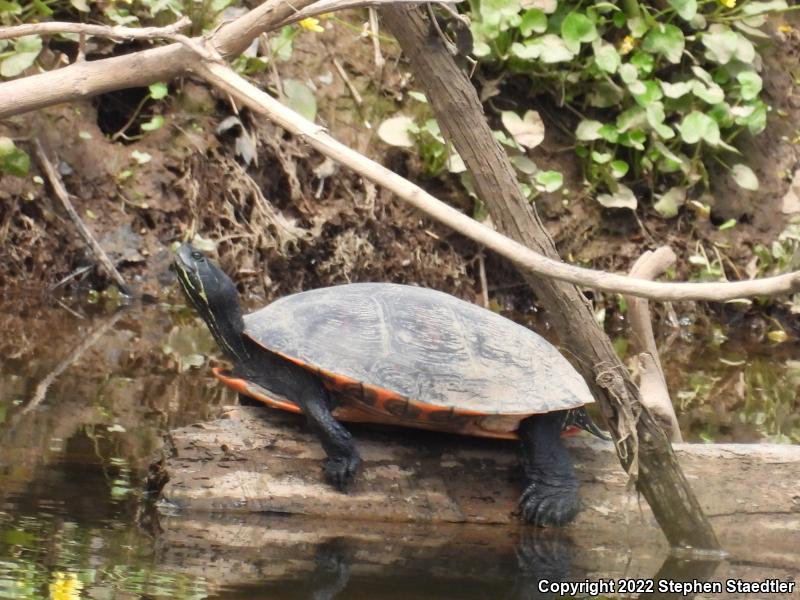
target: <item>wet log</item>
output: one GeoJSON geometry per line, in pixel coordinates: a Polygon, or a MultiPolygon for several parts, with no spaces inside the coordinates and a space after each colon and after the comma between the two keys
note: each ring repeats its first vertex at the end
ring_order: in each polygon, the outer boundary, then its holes
{"type": "MultiPolygon", "coordinates": [[[[152,480],[164,482],[158,505],[164,510],[219,512],[242,515],[250,513],[285,513],[335,519],[350,519],[429,524],[459,523],[504,524],[518,529],[517,500],[524,485],[517,443],[387,427],[350,426],[365,462],[348,495],[336,492],[321,479],[323,452],[301,417],[262,407],[227,407],[218,420],[171,431],[161,458],[153,467],[152,480]]],[[[800,569],[800,445],[678,444],[675,451],[701,505],[719,533],[725,549],[743,560],[800,569]]],[[[636,544],[667,549],[651,511],[630,487],[610,444],[584,435],[565,440],[575,457],[584,509],[567,531],[590,537],[594,544],[615,546],[622,537],[636,544]]]]}

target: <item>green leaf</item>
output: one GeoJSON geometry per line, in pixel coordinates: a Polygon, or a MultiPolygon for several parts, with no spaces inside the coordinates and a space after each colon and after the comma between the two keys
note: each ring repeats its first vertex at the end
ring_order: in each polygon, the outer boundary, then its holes
{"type": "Polygon", "coordinates": [[[759,189],[759,181],[757,177],[750,167],[740,163],[733,166],[731,173],[734,180],[741,188],[752,191],[755,191],[759,189]]]}
{"type": "Polygon", "coordinates": [[[141,130],[146,131],[153,131],[158,129],[162,127],[165,121],[164,117],[161,115],[154,115],[150,121],[144,123],[140,126],[141,130]]]}
{"type": "Polygon", "coordinates": [[[611,194],[600,194],[597,198],[598,202],[603,206],[607,208],[627,208],[632,210],[636,209],[638,204],[635,196],[632,191],[626,186],[619,184],[617,191],[611,194]]]}
{"type": "Polygon", "coordinates": [[[645,126],[646,122],[646,116],[645,111],[642,107],[634,106],[619,115],[616,122],[616,128],[619,133],[623,133],[627,131],[645,126]]]}
{"type": "Polygon", "coordinates": [[[616,179],[620,179],[626,175],[629,170],[629,166],[627,162],[620,160],[615,160],[610,163],[611,175],[616,179]]]}
{"type": "Polygon", "coordinates": [[[503,111],[501,114],[501,120],[504,126],[518,144],[528,148],[533,148],[541,144],[544,139],[545,133],[545,126],[538,112],[529,109],[521,119],[514,111],[503,111]]]}
{"type": "Polygon", "coordinates": [[[619,66],[619,74],[621,78],[624,83],[629,84],[637,80],[638,78],[638,71],[634,65],[627,63],[619,66]]]}
{"type": "Polygon", "coordinates": [[[544,12],[540,9],[532,8],[524,13],[519,26],[520,32],[524,37],[528,37],[533,33],[544,33],[547,29],[547,18],[544,12]]]}
{"type": "Polygon", "coordinates": [[[283,88],[287,103],[290,108],[310,121],[314,121],[317,111],[317,105],[316,100],[312,92],[305,84],[298,80],[294,79],[285,79],[283,82],[283,88]]]}
{"type": "Polygon", "coordinates": [[[620,135],[619,143],[624,146],[634,148],[640,151],[644,151],[644,143],[646,140],[646,136],[644,132],[640,130],[634,130],[620,135]]]}
{"type": "Polygon", "coordinates": [[[755,57],[755,50],[751,42],[741,34],[732,30],[727,26],[719,24],[712,24],[707,32],[701,35],[702,42],[706,49],[706,55],[708,59],[721,64],[727,64],[734,58],[744,63],[751,64],[755,57]]]}
{"type": "Polygon", "coordinates": [[[512,45],[511,51],[520,58],[529,59],[539,59],[543,62],[549,64],[573,60],[574,54],[568,47],[564,40],[554,34],[547,34],[545,35],[528,41],[523,45],[516,43],[512,45]],[[520,53],[522,48],[524,48],[524,55],[520,53]]]}
{"type": "Polygon", "coordinates": [[[616,48],[611,44],[600,42],[596,42],[593,46],[595,61],[599,68],[608,73],[615,73],[619,67],[621,62],[620,56],[616,48]]]}
{"type": "Polygon", "coordinates": [[[41,0],[33,0],[32,4],[34,7],[37,13],[43,16],[48,17],[52,16],[55,12],[41,0]]]}
{"type": "Polygon", "coordinates": [[[575,54],[579,53],[581,42],[592,42],[598,38],[598,34],[595,25],[586,15],[575,12],[571,12],[563,20],[561,26],[561,35],[568,48],[575,54]]]}
{"type": "Polygon", "coordinates": [[[635,66],[640,75],[647,76],[652,73],[654,66],[654,60],[652,55],[642,51],[635,51],[629,60],[629,62],[635,66]]]}
{"type": "Polygon", "coordinates": [[[762,132],[766,128],[767,110],[767,106],[759,100],[758,103],[749,115],[740,119],[736,118],[736,122],[747,127],[750,134],[755,135],[762,132]]]}
{"type": "Polygon", "coordinates": [[[383,121],[378,128],[377,133],[380,139],[385,143],[391,146],[398,147],[413,147],[414,143],[409,132],[409,128],[413,123],[413,119],[404,115],[399,115],[383,121]]]}
{"type": "Polygon", "coordinates": [[[18,3],[14,1],[0,0],[0,15],[4,14],[17,15],[22,12],[22,7],[18,3]]]}
{"type": "Polygon", "coordinates": [[[679,127],[681,138],[685,143],[694,144],[702,140],[713,146],[719,145],[720,139],[720,133],[718,125],[712,118],[705,114],[697,111],[694,111],[687,115],[684,119],[679,127]]]}
{"type": "Polygon", "coordinates": [[[168,87],[166,83],[161,82],[157,82],[150,85],[149,90],[150,97],[154,100],[158,100],[162,99],[168,95],[168,87]]]}
{"type": "Polygon", "coordinates": [[[605,164],[611,161],[613,154],[609,152],[602,152],[592,151],[591,154],[592,161],[598,164],[605,164]]]}
{"type": "Polygon", "coordinates": [[[481,0],[479,10],[481,19],[484,26],[491,30],[496,30],[498,33],[507,29],[511,19],[517,16],[521,9],[520,0],[481,0]]]}
{"type": "Polygon", "coordinates": [[[733,219],[729,219],[720,225],[719,224],[718,230],[720,231],[724,231],[733,228],[737,224],[737,220],[732,218],[733,219]]]}
{"type": "Polygon", "coordinates": [[[713,82],[709,87],[696,79],[692,84],[692,91],[695,96],[703,100],[709,104],[717,104],[723,102],[725,97],[724,92],[720,86],[713,82]]]}
{"type": "Polygon", "coordinates": [[[30,158],[25,152],[18,148],[10,138],[4,137],[0,137],[0,173],[7,173],[14,176],[23,177],[28,174],[30,165],[30,158]]]}
{"type": "Polygon", "coordinates": [[[744,15],[751,16],[771,12],[786,10],[788,7],[787,3],[783,0],[774,0],[769,2],[748,2],[742,6],[742,12],[744,15]]]}
{"type": "Polygon", "coordinates": [[[563,175],[557,171],[541,171],[534,176],[535,180],[541,187],[544,192],[554,192],[561,188],[563,184],[563,175]]]}
{"type": "Polygon", "coordinates": [[[281,62],[287,61],[291,59],[293,52],[293,40],[299,33],[301,29],[291,26],[286,26],[281,29],[279,35],[271,35],[269,41],[271,53],[275,60],[281,62]]]}
{"type": "Polygon", "coordinates": [[[661,99],[663,95],[661,88],[655,81],[651,80],[640,82],[635,82],[641,84],[641,89],[634,90],[632,85],[630,89],[637,103],[641,106],[645,107],[661,99]]]}
{"type": "Polygon", "coordinates": [[[42,41],[39,35],[20,37],[14,45],[14,53],[0,63],[0,75],[4,77],[15,77],[31,66],[35,61],[42,49],[42,41]]]}
{"type": "Polygon", "coordinates": [[[661,138],[667,140],[673,138],[675,135],[674,131],[668,126],[664,124],[665,114],[663,103],[655,101],[646,106],[646,114],[648,123],[661,138]]]}
{"type": "Polygon", "coordinates": [[[669,5],[674,9],[681,18],[687,21],[691,21],[697,13],[697,0],[668,0],[669,5]]]}
{"type": "Polygon", "coordinates": [[[685,95],[692,90],[692,82],[682,82],[670,83],[663,81],[659,81],[664,94],[667,98],[676,99],[685,95]]]}
{"type": "Polygon", "coordinates": [[[70,0],[70,4],[79,11],[84,12],[89,12],[90,8],[86,0],[70,0]]]}
{"type": "Polygon", "coordinates": [[[575,134],[577,140],[584,141],[593,141],[601,138],[600,130],[604,125],[600,122],[595,120],[590,120],[586,119],[581,121],[578,125],[575,134]]]}
{"type": "Polygon", "coordinates": [[[652,206],[663,218],[671,218],[676,216],[680,208],[686,202],[686,188],[679,186],[668,189],[667,193],[662,194],[657,202],[652,206]]]}
{"type": "Polygon", "coordinates": [[[645,20],[640,17],[634,17],[628,19],[627,24],[632,36],[637,39],[642,37],[646,34],[649,29],[649,27],[645,21],[645,20]]]}
{"type": "Polygon", "coordinates": [[[537,165],[529,158],[523,155],[512,155],[508,158],[517,170],[526,175],[532,175],[538,171],[537,165]]]}
{"type": "Polygon", "coordinates": [[[644,39],[642,46],[643,50],[653,53],[662,54],[670,63],[678,64],[681,60],[685,44],[683,32],[677,26],[666,24],[658,24],[648,33],[644,39]]]}
{"type": "Polygon", "coordinates": [[[615,144],[618,142],[619,133],[615,125],[610,123],[604,125],[599,129],[598,133],[602,138],[610,143],[615,144]]]}
{"type": "Polygon", "coordinates": [[[735,76],[741,87],[740,93],[743,100],[751,100],[757,97],[762,89],[762,80],[760,76],[753,71],[742,71],[735,76]]]}

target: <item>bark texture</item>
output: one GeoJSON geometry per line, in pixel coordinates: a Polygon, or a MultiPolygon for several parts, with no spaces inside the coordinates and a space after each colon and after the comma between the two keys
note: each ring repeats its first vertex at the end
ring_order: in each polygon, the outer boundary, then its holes
{"type": "MultiPolygon", "coordinates": [[[[719,543],[684,476],[664,432],[642,404],[639,393],[626,368],[616,355],[609,339],[596,323],[588,301],[576,286],[524,273],[526,280],[534,290],[579,371],[583,374],[600,404],[614,436],[620,461],[648,502],[671,546],[710,549],[719,549],[719,543]]],[[[553,242],[534,210],[520,192],[513,168],[501,146],[493,137],[474,86],[458,67],[425,13],[417,9],[395,6],[383,8],[384,21],[398,40],[430,102],[443,132],[461,156],[473,177],[476,191],[488,208],[494,222],[501,232],[550,258],[559,259],[553,242]]]]}

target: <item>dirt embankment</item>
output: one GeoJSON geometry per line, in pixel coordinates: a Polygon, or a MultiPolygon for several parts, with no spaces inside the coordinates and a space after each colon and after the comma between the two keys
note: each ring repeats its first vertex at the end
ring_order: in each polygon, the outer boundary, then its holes
{"type": "MultiPolygon", "coordinates": [[[[144,99],[145,90],[128,90],[19,117],[0,124],[0,134],[14,137],[26,150],[24,139],[39,138],[59,169],[79,213],[129,281],[143,293],[158,297],[170,280],[166,271],[172,242],[197,235],[216,242],[223,267],[237,276],[242,288],[263,300],[306,288],[348,281],[374,280],[418,283],[472,298],[480,293],[479,247],[426,220],[380,190],[334,165],[270,124],[238,114],[242,127],[218,131],[225,117],[238,116],[232,106],[195,81],[171,82],[169,99],[156,103],[144,99]],[[255,152],[247,165],[236,145],[243,130],[255,152]],[[165,116],[165,126],[143,135],[140,126],[157,114],[165,116]]],[[[784,34],[765,62],[765,87],[774,108],[768,132],[749,142],[748,160],[761,179],[761,191],[747,196],[720,173],[709,219],[689,212],[667,222],[645,207],[638,215],[605,212],[589,197],[563,204],[559,196],[541,198],[536,202],[566,259],[622,272],[645,249],[668,243],[679,253],[679,279],[693,275],[688,259],[700,246],[717,254],[726,274],[733,279],[755,274],[754,246],[773,242],[789,221],[780,208],[791,178],[800,163],[796,137],[800,126],[800,93],[796,84],[799,40],[796,31],[784,34]],[[719,231],[718,225],[731,217],[739,221],[733,229],[719,231]]],[[[390,151],[374,135],[377,123],[400,108],[397,100],[414,87],[393,45],[385,45],[387,65],[380,73],[374,65],[371,43],[338,23],[331,32],[297,38],[292,60],[258,77],[273,89],[278,78],[297,78],[316,87],[319,120],[344,142],[416,180],[421,169],[416,158],[390,151]],[[364,97],[360,105],[334,67],[333,56],[342,63],[350,84],[364,97]]],[[[60,282],[62,290],[102,288],[106,283],[73,226],[39,180],[5,177],[0,186],[0,294],[45,293],[60,282]]],[[[560,141],[549,137],[534,159],[541,164],[555,164],[574,179],[567,186],[577,191],[582,186],[570,153],[555,151],[560,141]]],[[[504,262],[487,256],[489,289],[515,290],[521,280],[504,262]]],[[[472,204],[455,179],[424,180],[423,184],[440,196],[469,211],[472,204]]]]}

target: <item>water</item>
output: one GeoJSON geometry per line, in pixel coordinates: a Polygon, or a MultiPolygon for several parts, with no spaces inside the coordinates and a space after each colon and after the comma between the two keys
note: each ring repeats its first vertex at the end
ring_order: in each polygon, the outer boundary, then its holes
{"type": "MultiPolygon", "coordinates": [[[[222,406],[236,400],[210,378],[202,356],[214,351],[211,339],[188,311],[168,306],[143,306],[114,316],[109,306],[74,306],[83,319],[57,305],[37,307],[15,302],[0,311],[0,550],[0,598],[45,598],[61,600],[120,598],[274,598],[279,600],[299,598],[554,598],[554,594],[539,592],[539,580],[594,581],[610,575],[651,578],[657,573],[723,580],[732,577],[793,579],[799,569],[800,555],[771,559],[771,564],[738,562],[719,565],[669,560],[662,540],[633,556],[622,531],[618,540],[589,540],[579,532],[539,531],[524,527],[436,526],[341,522],[280,515],[155,515],[142,500],[146,470],[166,430],[212,418],[222,406]]],[[[673,394],[682,404],[682,424],[693,440],[800,441],[797,392],[800,375],[798,346],[750,345],[712,335],[670,338],[661,336],[667,348],[663,358],[673,394]]]]}

